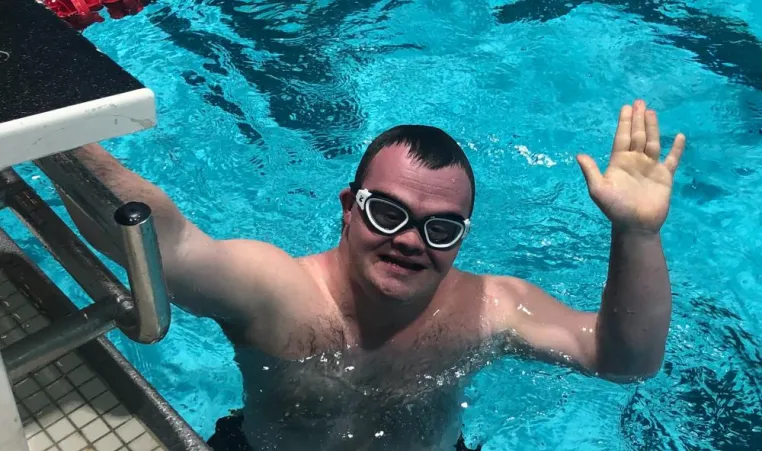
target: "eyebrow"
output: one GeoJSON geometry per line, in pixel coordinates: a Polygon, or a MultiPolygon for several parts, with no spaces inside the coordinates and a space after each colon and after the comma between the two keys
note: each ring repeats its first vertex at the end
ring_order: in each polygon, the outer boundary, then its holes
{"type": "MultiPolygon", "coordinates": [[[[382,190],[375,189],[370,191],[394,201],[398,203],[406,209],[410,214],[412,211],[408,205],[408,204],[403,201],[396,196],[382,190]]],[[[444,212],[438,212],[433,214],[427,215],[423,215],[423,217],[434,216],[444,216],[442,217],[452,216],[465,219],[468,217],[454,211],[446,211],[444,212]]]]}

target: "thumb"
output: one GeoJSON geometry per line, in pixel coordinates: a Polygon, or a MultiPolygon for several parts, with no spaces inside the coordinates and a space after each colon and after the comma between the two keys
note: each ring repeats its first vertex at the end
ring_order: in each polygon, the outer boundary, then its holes
{"type": "Polygon", "coordinates": [[[599,180],[602,176],[598,167],[596,163],[590,156],[583,154],[579,154],[576,158],[584,176],[589,188],[591,188],[597,184],[599,180]]]}

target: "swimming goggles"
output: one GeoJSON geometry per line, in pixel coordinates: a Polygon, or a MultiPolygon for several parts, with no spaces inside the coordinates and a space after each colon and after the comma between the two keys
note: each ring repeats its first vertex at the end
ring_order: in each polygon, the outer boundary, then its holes
{"type": "Polygon", "coordinates": [[[390,236],[411,228],[417,229],[428,245],[432,248],[441,250],[451,248],[467,235],[470,229],[470,220],[455,214],[439,214],[427,216],[423,218],[415,218],[407,207],[397,201],[377,192],[372,192],[366,189],[359,189],[356,194],[356,201],[359,207],[363,211],[368,222],[379,233],[390,236]]]}

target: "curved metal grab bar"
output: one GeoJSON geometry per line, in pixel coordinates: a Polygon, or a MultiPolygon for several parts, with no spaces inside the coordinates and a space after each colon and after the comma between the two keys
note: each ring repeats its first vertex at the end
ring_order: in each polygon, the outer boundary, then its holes
{"type": "MultiPolygon", "coordinates": [[[[137,202],[123,202],[83,165],[72,152],[64,152],[35,160],[36,164],[58,187],[77,208],[99,225],[106,237],[122,241],[114,246],[122,255],[129,279],[136,315],[124,315],[121,321],[117,320],[117,325],[129,338],[142,343],[153,343],[163,338],[170,324],[170,308],[159,248],[150,208],[145,204],[137,202]],[[124,322],[131,316],[137,320],[131,324],[124,322]]],[[[87,291],[87,286],[79,281],[87,291]]]]}
{"type": "Polygon", "coordinates": [[[150,207],[142,202],[130,202],[118,208],[113,216],[120,229],[123,241],[128,276],[133,298],[136,302],[137,316],[137,341],[144,343],[153,343],[166,335],[170,321],[170,308],[165,280],[163,274],[161,258],[150,207]]]}

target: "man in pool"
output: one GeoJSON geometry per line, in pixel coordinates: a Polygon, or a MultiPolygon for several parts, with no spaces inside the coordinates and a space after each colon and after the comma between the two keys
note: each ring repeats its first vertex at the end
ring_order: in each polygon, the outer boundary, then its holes
{"type": "MultiPolygon", "coordinates": [[[[145,201],[153,209],[166,278],[174,303],[198,315],[215,318],[236,348],[236,359],[244,377],[245,403],[241,413],[220,420],[210,443],[216,450],[425,450],[467,449],[460,432],[460,389],[465,379],[487,361],[512,351],[568,365],[617,382],[652,376],[661,368],[671,313],[671,288],[659,233],[668,213],[674,174],[686,142],[680,133],[662,162],[657,115],[641,101],[622,107],[608,167],[603,174],[589,155],[577,156],[591,197],[612,224],[609,270],[598,313],[573,310],[529,282],[508,276],[471,274],[452,267],[469,227],[475,196],[474,176],[466,156],[456,142],[442,130],[425,126],[398,126],[383,133],[370,144],[359,165],[353,182],[338,194],[344,219],[339,246],[324,253],[296,258],[267,243],[250,240],[213,240],[186,218],[162,191],[122,166],[97,144],[77,149],[73,152],[122,199],[145,201]]],[[[87,241],[122,264],[120,250],[111,247],[88,219],[69,209],[87,241]]]]}

